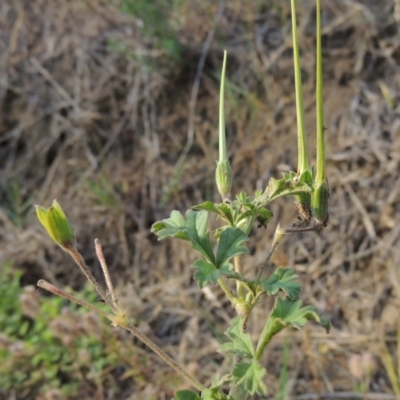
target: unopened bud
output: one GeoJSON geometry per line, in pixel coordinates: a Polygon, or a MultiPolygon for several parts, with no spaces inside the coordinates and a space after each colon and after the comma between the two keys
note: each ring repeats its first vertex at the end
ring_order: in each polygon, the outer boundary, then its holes
{"type": "Polygon", "coordinates": [[[313,215],[317,223],[321,224],[323,226],[327,226],[329,219],[328,205],[329,195],[330,194],[329,189],[328,181],[326,179],[325,182],[318,186],[314,188],[312,195],[312,209],[313,215]]]}
{"type": "Polygon", "coordinates": [[[232,172],[229,160],[217,161],[216,176],[216,182],[218,190],[221,196],[225,199],[229,194],[231,188],[232,182],[232,172]]]}
{"type": "Polygon", "coordinates": [[[61,247],[65,250],[68,250],[74,247],[74,240],[75,242],[73,231],[69,222],[59,203],[55,200],[54,200],[51,207],[47,208],[37,205],[36,206],[36,210],[37,216],[40,222],[46,230],[50,237],[61,247]]]}

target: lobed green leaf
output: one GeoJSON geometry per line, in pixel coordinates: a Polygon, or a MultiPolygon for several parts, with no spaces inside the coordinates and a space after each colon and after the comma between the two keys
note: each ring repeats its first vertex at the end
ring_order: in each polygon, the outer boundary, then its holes
{"type": "Polygon", "coordinates": [[[193,248],[197,250],[211,263],[215,264],[215,257],[213,253],[207,228],[207,223],[208,215],[206,211],[198,211],[188,210],[186,213],[186,219],[179,211],[173,210],[170,217],[152,225],[152,232],[159,236],[159,241],[168,237],[174,237],[185,240],[190,241],[193,248]]]}
{"type": "Polygon", "coordinates": [[[228,263],[230,259],[240,254],[248,253],[250,251],[245,247],[240,245],[245,241],[249,241],[249,237],[239,228],[233,228],[229,227],[222,232],[220,236],[216,259],[216,266],[219,268],[228,263]]]}
{"type": "Polygon", "coordinates": [[[303,327],[308,321],[315,321],[324,327],[329,334],[330,329],[330,324],[328,320],[320,315],[315,307],[311,306],[301,307],[302,301],[300,300],[294,301],[287,299],[277,298],[275,304],[274,308],[267,321],[260,337],[256,352],[256,359],[260,358],[265,347],[273,337],[283,329],[287,327],[293,327],[299,329],[303,327]]]}
{"type": "Polygon", "coordinates": [[[243,388],[245,392],[254,395],[254,394],[265,395],[267,394],[267,388],[265,384],[262,380],[266,372],[264,368],[261,367],[256,359],[252,359],[251,363],[240,363],[236,364],[232,373],[233,378],[235,383],[243,388]]]}
{"type": "Polygon", "coordinates": [[[219,351],[227,354],[236,356],[244,358],[253,358],[255,352],[253,344],[251,338],[249,334],[243,332],[243,316],[238,316],[232,320],[232,326],[228,328],[225,333],[231,341],[226,343],[222,344],[219,351]]]}
{"type": "Polygon", "coordinates": [[[233,216],[232,211],[229,205],[225,203],[217,204],[215,204],[209,201],[207,201],[203,203],[192,207],[193,210],[203,210],[215,213],[216,214],[222,219],[229,223],[231,225],[233,225],[234,220],[233,216]]]}
{"type": "Polygon", "coordinates": [[[265,195],[267,199],[267,202],[271,202],[276,199],[280,197],[287,196],[293,196],[304,193],[311,193],[311,188],[308,183],[299,180],[295,172],[288,173],[284,173],[283,178],[279,180],[271,178],[265,191],[265,195]]]}
{"type": "Polygon", "coordinates": [[[301,290],[301,285],[297,282],[293,281],[299,277],[297,276],[291,268],[283,268],[279,267],[281,268],[276,269],[272,275],[267,279],[262,281],[261,285],[266,292],[270,295],[276,295],[280,289],[281,290],[286,293],[290,300],[298,300],[301,290]]]}
{"type": "Polygon", "coordinates": [[[204,287],[209,283],[215,284],[222,273],[218,270],[215,265],[210,263],[205,260],[199,259],[193,265],[196,271],[193,278],[197,281],[200,288],[204,287]]]}

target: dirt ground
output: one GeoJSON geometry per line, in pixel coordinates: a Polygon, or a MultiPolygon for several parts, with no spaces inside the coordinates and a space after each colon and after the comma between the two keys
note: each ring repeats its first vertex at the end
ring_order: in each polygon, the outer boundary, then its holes
{"type": "MultiPolygon", "coordinates": [[[[150,231],[152,223],[168,216],[172,209],[183,211],[205,200],[219,201],[213,177],[217,154],[218,92],[223,48],[228,50],[226,117],[229,155],[234,173],[233,193],[265,188],[269,178],[297,168],[296,129],[289,1],[227,1],[220,15],[218,1],[193,2],[185,0],[173,6],[172,25],[178,47],[171,48],[143,28],[147,22],[120,11],[117,4],[99,0],[5,0],[0,3],[0,266],[9,260],[23,272],[23,285],[35,284],[41,277],[62,287],[82,288],[85,280],[71,260],[48,238],[35,217],[33,204],[49,205],[57,197],[73,224],[80,249],[97,277],[102,276],[94,258],[93,239],[100,238],[120,299],[150,336],[207,384],[217,372],[225,373],[229,365],[216,351],[233,312],[216,286],[200,291],[192,279],[194,254],[184,243],[167,240],[159,243],[150,231]]],[[[291,266],[298,272],[303,288],[302,301],[315,305],[333,324],[328,336],[322,328],[310,325],[302,331],[287,331],[278,336],[264,356],[270,399],[277,395],[285,345],[291,350],[287,368],[287,399],[396,399],[387,360],[400,363],[395,340],[400,331],[400,209],[400,2],[393,0],[323,0],[323,46],[328,175],[331,190],[329,226],[321,232],[287,236],[274,255],[271,266],[291,266]],[[365,396],[356,390],[361,381],[353,364],[359,359],[373,361],[365,396]]],[[[111,391],[106,371],[97,385],[84,380],[75,399],[170,399],[174,389],[187,387],[160,361],[143,349],[146,358],[146,381],[136,380],[126,367],[108,372],[115,382],[111,391]]],[[[298,17],[309,148],[314,159],[315,106],[314,66],[315,30],[313,0],[299,1],[298,17]]],[[[255,228],[246,267],[250,273],[261,265],[277,222],[289,224],[295,215],[292,200],[273,203],[274,218],[266,230],[255,228]]],[[[248,326],[256,339],[271,303],[267,298],[254,312],[248,326]]],[[[9,399],[51,398],[43,394],[14,393],[9,399]]]]}

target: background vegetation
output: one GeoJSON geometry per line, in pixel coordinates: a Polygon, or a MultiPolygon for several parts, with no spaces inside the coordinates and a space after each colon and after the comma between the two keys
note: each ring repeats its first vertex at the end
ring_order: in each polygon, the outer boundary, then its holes
{"type": "MultiPolygon", "coordinates": [[[[0,63],[0,398],[8,399],[168,399],[185,385],[154,356],[124,334],[59,300],[32,289],[40,277],[75,290],[84,290],[84,279],[71,260],[53,244],[35,218],[33,204],[49,205],[54,198],[58,198],[75,229],[79,247],[96,276],[101,276],[94,257],[93,238],[100,238],[122,304],[128,308],[141,328],[205,382],[225,367],[216,351],[232,311],[228,304],[221,304],[219,291],[215,288],[200,291],[191,279],[192,250],[180,243],[160,242],[149,232],[152,222],[167,217],[172,209],[183,210],[204,200],[218,199],[213,179],[217,149],[218,93],[223,48],[228,50],[226,117],[229,153],[235,178],[233,192],[265,187],[268,178],[296,168],[297,163],[289,1],[228,1],[222,13],[216,1],[121,1],[6,0],[0,3],[1,58],[0,63]],[[203,56],[205,64],[199,81],[198,67],[203,56]]],[[[273,265],[294,267],[306,289],[302,295],[305,304],[313,303],[332,321],[333,329],[327,336],[322,328],[308,327],[304,332],[287,332],[278,337],[264,358],[271,398],[314,399],[319,392],[332,399],[340,392],[348,393],[346,399],[366,391],[372,399],[400,396],[398,335],[400,331],[399,223],[400,219],[400,59],[399,42],[400,2],[392,0],[324,0],[323,5],[323,41],[326,133],[331,194],[329,227],[320,234],[289,236],[274,254],[273,265]]],[[[300,41],[308,132],[314,128],[314,1],[299,1],[300,41]]],[[[278,220],[290,223],[296,212],[282,200],[272,209],[276,217],[266,231],[260,229],[250,246],[254,256],[247,268],[260,265],[267,252],[266,242],[278,220]]],[[[257,313],[264,312],[261,306],[248,323],[259,333],[257,313]]],[[[265,310],[272,305],[265,299],[265,310]]]]}

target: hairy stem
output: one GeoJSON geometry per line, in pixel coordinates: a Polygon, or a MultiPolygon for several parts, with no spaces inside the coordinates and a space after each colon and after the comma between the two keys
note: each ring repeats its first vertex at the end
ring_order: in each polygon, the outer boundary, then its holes
{"type": "Polygon", "coordinates": [[[96,313],[108,319],[113,319],[114,317],[113,315],[102,310],[85,301],[80,299],[73,295],[57,287],[42,279],[40,279],[37,284],[37,286],[54,294],[75,303],[87,308],[96,313]]]}
{"type": "Polygon", "coordinates": [[[99,239],[95,238],[95,247],[96,255],[100,263],[106,283],[108,290],[109,296],[110,294],[112,304],[116,307],[117,307],[117,299],[116,299],[113,286],[109,272],[102,249],[99,239]]]}
{"type": "Polygon", "coordinates": [[[237,299],[229,288],[226,284],[224,280],[222,278],[218,278],[218,280],[217,281],[220,286],[231,303],[234,308],[235,308],[237,303],[237,299]]]}
{"type": "Polygon", "coordinates": [[[105,292],[101,287],[92,274],[79,251],[74,248],[72,248],[67,251],[71,256],[77,265],[78,265],[85,276],[93,285],[95,289],[100,296],[106,304],[110,306],[114,312],[118,312],[117,308],[109,298],[105,292]]]}
{"type": "MultiPolygon", "coordinates": [[[[235,272],[241,276],[243,276],[243,267],[242,263],[243,259],[242,255],[237,255],[239,256],[234,257],[234,262],[235,272]]],[[[242,282],[241,283],[238,279],[236,282],[237,290],[237,295],[238,299],[244,299],[246,295],[245,288],[245,287],[242,282]]]]}

